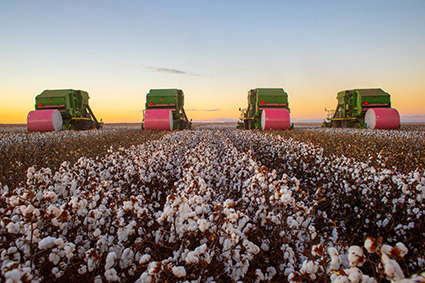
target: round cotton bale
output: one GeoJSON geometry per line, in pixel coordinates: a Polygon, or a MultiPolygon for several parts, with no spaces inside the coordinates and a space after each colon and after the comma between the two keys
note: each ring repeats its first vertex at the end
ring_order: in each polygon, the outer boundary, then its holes
{"type": "Polygon", "coordinates": [[[262,109],[261,124],[261,129],[263,130],[278,129],[282,129],[286,130],[290,128],[290,115],[288,110],[287,109],[283,109],[277,108],[279,109],[262,109]]]}
{"type": "Polygon", "coordinates": [[[399,113],[396,109],[390,108],[370,108],[366,113],[365,117],[365,121],[367,128],[372,129],[395,129],[399,128],[400,124],[400,117],[399,113]]]}
{"type": "Polygon", "coordinates": [[[173,114],[172,109],[149,109],[145,111],[144,123],[145,129],[150,130],[173,130],[173,114]]]}
{"type": "Polygon", "coordinates": [[[62,115],[58,110],[54,109],[48,110],[36,110],[28,112],[27,120],[27,124],[28,130],[32,132],[37,131],[41,132],[52,131],[58,131],[62,130],[63,122],[62,115]]]}

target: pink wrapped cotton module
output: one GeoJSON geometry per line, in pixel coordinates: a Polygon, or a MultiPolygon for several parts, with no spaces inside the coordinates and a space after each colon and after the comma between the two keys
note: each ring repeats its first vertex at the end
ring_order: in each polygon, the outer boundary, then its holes
{"type": "Polygon", "coordinates": [[[173,115],[172,113],[173,109],[150,109],[145,111],[144,123],[145,129],[150,130],[173,130],[173,115]]]}
{"type": "Polygon", "coordinates": [[[277,129],[281,129],[286,130],[290,128],[290,115],[288,110],[287,109],[277,108],[272,108],[268,109],[259,109],[262,110],[261,123],[261,130],[277,129]]]}
{"type": "Polygon", "coordinates": [[[63,122],[61,113],[55,109],[51,109],[47,110],[36,110],[28,112],[27,121],[27,127],[30,132],[37,131],[43,132],[50,131],[58,131],[62,130],[63,122]]]}

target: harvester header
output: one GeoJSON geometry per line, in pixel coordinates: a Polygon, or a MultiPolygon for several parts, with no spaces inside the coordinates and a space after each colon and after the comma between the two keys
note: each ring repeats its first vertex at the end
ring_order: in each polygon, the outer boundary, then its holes
{"type": "Polygon", "coordinates": [[[337,97],[338,104],[335,110],[326,110],[328,113],[327,122],[324,122],[323,126],[332,127],[348,127],[361,128],[384,129],[394,129],[400,127],[400,117],[398,111],[395,109],[391,108],[391,95],[379,88],[377,89],[359,89],[347,90],[338,92],[337,97]]]}
{"type": "Polygon", "coordinates": [[[290,112],[288,98],[288,94],[281,88],[256,88],[248,91],[248,107],[245,109],[239,109],[241,112],[241,118],[238,127],[248,129],[260,129],[264,130],[273,129],[288,129],[291,127],[290,122],[290,112]]]}
{"type": "Polygon", "coordinates": [[[183,107],[184,107],[184,94],[182,90],[178,89],[151,89],[146,96],[146,101],[142,124],[142,129],[157,130],[190,129],[191,124],[187,117],[183,107]]]}
{"type": "Polygon", "coordinates": [[[62,89],[58,90],[45,90],[35,98],[35,110],[28,113],[27,124],[29,131],[37,131],[70,130],[78,130],[97,129],[102,128],[103,123],[98,121],[95,116],[88,103],[89,99],[89,95],[85,90],[62,89]]]}

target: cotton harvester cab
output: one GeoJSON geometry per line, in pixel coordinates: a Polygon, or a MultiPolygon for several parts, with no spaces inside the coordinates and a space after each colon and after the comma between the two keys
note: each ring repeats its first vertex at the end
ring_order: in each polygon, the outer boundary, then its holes
{"type": "Polygon", "coordinates": [[[360,128],[383,129],[395,129],[400,127],[400,115],[396,109],[391,108],[391,104],[390,95],[381,89],[355,89],[338,92],[337,96],[338,104],[336,110],[328,110],[328,116],[323,124],[326,127],[360,128]]]}
{"type": "Polygon", "coordinates": [[[191,129],[191,123],[188,119],[184,110],[184,94],[182,90],[178,89],[151,89],[146,96],[146,101],[142,124],[142,129],[153,130],[162,130],[185,129],[191,129]]]}
{"type": "Polygon", "coordinates": [[[27,125],[29,131],[43,131],[76,130],[98,129],[103,127],[103,123],[97,120],[88,104],[89,95],[86,91],[69,89],[65,89],[61,90],[46,90],[36,96],[35,103],[35,111],[30,111],[27,117],[27,125]]]}
{"type": "Polygon", "coordinates": [[[264,130],[275,129],[288,129],[292,128],[290,121],[290,112],[288,100],[288,94],[281,88],[256,88],[248,91],[248,109],[239,109],[241,112],[241,117],[237,128],[252,129],[260,129],[264,130]]]}

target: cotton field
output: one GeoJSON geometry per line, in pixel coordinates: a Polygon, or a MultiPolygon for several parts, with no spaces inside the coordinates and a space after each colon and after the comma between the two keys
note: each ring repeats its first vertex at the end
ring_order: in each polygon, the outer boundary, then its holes
{"type": "Polygon", "coordinates": [[[22,132],[0,134],[3,165],[0,204],[1,272],[4,282],[306,282],[425,282],[425,179],[423,130],[382,131],[376,130],[342,130],[311,128],[269,132],[237,130],[226,127],[201,127],[191,131],[152,132],[135,129],[109,129],[98,131],[33,134],[22,132]],[[7,170],[18,155],[17,146],[34,154],[33,160],[49,156],[36,166],[22,164],[15,170],[7,170]],[[391,153],[398,156],[410,155],[411,165],[404,158],[391,158],[391,153]],[[82,149],[72,156],[65,152],[77,149],[80,143],[82,149]],[[33,152],[40,144],[46,145],[40,152],[33,152]],[[362,150],[359,145],[362,141],[368,151],[362,150]],[[368,155],[369,148],[380,149],[368,155]],[[357,136],[357,140],[346,140],[350,136],[357,136]]]}

